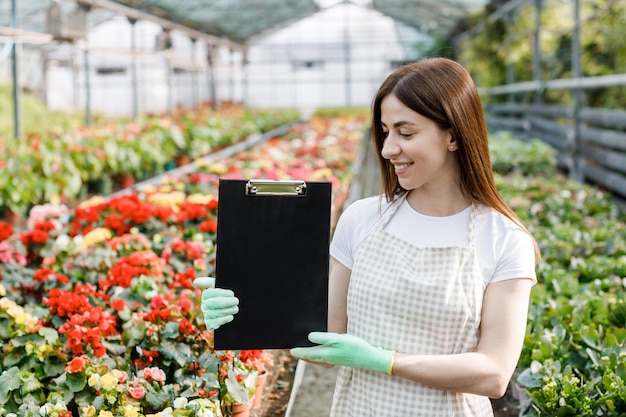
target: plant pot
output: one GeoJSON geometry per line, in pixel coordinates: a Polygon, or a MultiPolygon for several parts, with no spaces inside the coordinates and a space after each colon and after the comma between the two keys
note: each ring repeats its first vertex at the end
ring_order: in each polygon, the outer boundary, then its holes
{"type": "Polygon", "coordinates": [[[254,397],[251,404],[251,409],[256,409],[260,407],[262,403],[264,390],[269,376],[269,372],[264,372],[258,376],[256,382],[255,392],[254,397]]]}
{"type": "Polygon", "coordinates": [[[180,167],[188,164],[191,162],[191,158],[187,155],[177,155],[174,160],[176,167],[180,167]]]}
{"type": "Polygon", "coordinates": [[[225,417],[249,417],[251,408],[249,404],[227,404],[223,406],[223,413],[225,417]]]}
{"type": "Polygon", "coordinates": [[[15,227],[19,226],[21,223],[22,219],[22,215],[20,212],[12,210],[11,208],[7,207],[3,207],[2,210],[2,217],[5,222],[15,227]]]}
{"type": "Polygon", "coordinates": [[[176,166],[175,161],[169,161],[164,164],[164,169],[165,171],[169,171],[175,168],[176,166]]]}
{"type": "Polygon", "coordinates": [[[118,189],[122,189],[129,188],[133,186],[135,182],[135,180],[133,176],[129,174],[120,174],[115,177],[115,182],[118,189]]]}

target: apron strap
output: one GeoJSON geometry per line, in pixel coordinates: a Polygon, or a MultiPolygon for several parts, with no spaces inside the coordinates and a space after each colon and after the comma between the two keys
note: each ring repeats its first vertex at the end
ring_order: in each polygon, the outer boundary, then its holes
{"type": "Polygon", "coordinates": [[[384,229],[384,228],[406,199],[408,192],[406,192],[391,202],[390,206],[386,209],[384,213],[382,213],[382,217],[380,223],[380,229],[384,229]]]}
{"type": "Polygon", "coordinates": [[[476,214],[478,210],[477,205],[476,203],[472,203],[471,207],[471,211],[469,224],[468,231],[468,246],[470,247],[474,247],[475,243],[475,232],[474,234],[475,224],[476,214]]]}

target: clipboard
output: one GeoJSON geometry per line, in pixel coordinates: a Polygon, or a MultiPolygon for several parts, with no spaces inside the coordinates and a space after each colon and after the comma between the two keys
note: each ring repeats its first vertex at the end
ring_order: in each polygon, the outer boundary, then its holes
{"type": "Polygon", "coordinates": [[[218,193],[216,260],[216,287],[231,289],[240,300],[239,311],[232,321],[214,331],[214,349],[219,350],[262,349],[286,349],[298,346],[312,346],[307,337],[310,331],[327,331],[331,195],[332,187],[330,182],[220,179],[218,193]]]}

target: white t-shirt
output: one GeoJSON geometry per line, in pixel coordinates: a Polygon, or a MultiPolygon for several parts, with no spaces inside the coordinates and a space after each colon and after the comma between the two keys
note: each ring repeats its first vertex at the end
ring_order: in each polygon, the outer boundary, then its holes
{"type": "MultiPolygon", "coordinates": [[[[534,244],[531,237],[512,221],[492,208],[479,204],[476,214],[474,227],[475,245],[478,262],[483,278],[484,288],[491,283],[510,279],[529,278],[536,284],[534,244]]],[[[470,219],[472,206],[452,216],[438,217],[428,216],[417,212],[405,200],[384,228],[387,232],[418,247],[467,246],[470,219]]],[[[391,206],[384,197],[375,196],[356,201],[343,212],[337,224],[330,247],[330,255],[349,269],[353,268],[354,257],[359,247],[372,232],[380,227],[381,215],[391,206]]]]}

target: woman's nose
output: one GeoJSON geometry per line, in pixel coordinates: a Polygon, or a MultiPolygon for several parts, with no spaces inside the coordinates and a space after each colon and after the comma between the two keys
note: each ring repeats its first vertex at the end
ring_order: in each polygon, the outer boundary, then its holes
{"type": "Polygon", "coordinates": [[[394,138],[392,133],[390,132],[384,140],[383,145],[381,152],[382,157],[389,160],[392,156],[396,155],[400,152],[400,148],[394,138]]]}

